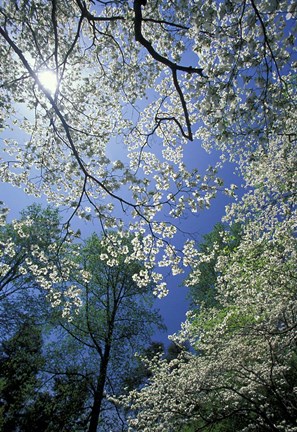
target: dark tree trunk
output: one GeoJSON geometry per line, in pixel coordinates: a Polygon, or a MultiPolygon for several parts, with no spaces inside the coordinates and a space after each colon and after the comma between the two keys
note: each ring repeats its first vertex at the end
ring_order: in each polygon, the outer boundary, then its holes
{"type": "Polygon", "coordinates": [[[88,432],[97,432],[97,428],[98,426],[101,409],[104,396],[104,389],[107,376],[107,370],[109,361],[110,353],[110,344],[108,343],[105,348],[104,355],[101,362],[100,367],[99,375],[97,381],[96,392],[95,390],[94,396],[89,425],[88,432]]]}

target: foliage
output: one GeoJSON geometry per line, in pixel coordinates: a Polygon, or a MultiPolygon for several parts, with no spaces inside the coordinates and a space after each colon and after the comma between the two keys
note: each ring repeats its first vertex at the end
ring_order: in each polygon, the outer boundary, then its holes
{"type": "Polygon", "coordinates": [[[111,393],[119,394],[129,382],[134,387],[142,380],[133,380],[137,362],[133,354],[149,349],[151,338],[157,328],[164,329],[160,315],[153,307],[153,297],[151,285],[140,288],[135,280],[142,275],[143,267],[138,259],[132,255],[132,238],[128,233],[123,237],[111,231],[107,236],[100,238],[94,234],[86,241],[84,246],[75,252],[79,270],[71,274],[71,281],[79,286],[81,291],[82,306],[71,321],[59,319],[52,336],[59,341],[59,346],[48,344],[48,357],[52,359],[50,363],[50,370],[57,375],[64,374],[69,367],[75,369],[72,379],[77,381],[77,386],[84,385],[87,389],[85,404],[85,410],[89,418],[88,431],[96,431],[98,423],[101,430],[113,428],[123,428],[125,424],[123,413],[116,411],[113,405],[106,401],[106,394],[111,393]]]}
{"type": "MultiPolygon", "coordinates": [[[[194,430],[224,430],[233,427],[237,430],[264,430],[295,431],[297,410],[296,390],[296,250],[296,210],[288,203],[293,197],[290,189],[284,194],[283,186],[290,185],[295,181],[289,166],[281,164],[279,159],[278,163],[282,170],[282,188],[280,192],[276,182],[269,185],[279,197],[276,201],[261,191],[261,195],[269,205],[264,206],[262,201],[258,203],[259,193],[257,188],[243,196],[242,200],[232,207],[231,216],[239,219],[249,204],[251,210],[236,248],[215,248],[216,258],[215,270],[216,276],[215,286],[217,303],[213,305],[202,304],[199,309],[188,313],[188,317],[180,334],[176,336],[178,341],[190,340],[197,354],[184,353],[178,360],[168,364],[163,361],[155,361],[151,366],[154,372],[149,384],[141,392],[131,391],[129,398],[119,400],[135,411],[136,417],[130,420],[132,429],[156,431],[182,428],[193,423],[194,430]]],[[[197,261],[192,260],[193,270],[190,280],[199,282],[201,263],[210,263],[214,256],[213,250],[207,248],[204,254],[196,253],[197,261]]],[[[274,173],[277,179],[277,161],[273,157],[274,173]]],[[[267,168],[267,159],[262,162],[267,168]]]]}
{"type": "Polygon", "coordinates": [[[21,430],[23,432],[29,431],[36,432],[41,430],[49,432],[62,431],[76,430],[79,425],[85,402],[86,389],[82,381],[78,387],[78,381],[72,379],[71,371],[67,371],[64,377],[53,377],[53,385],[49,392],[44,385],[45,378],[42,373],[47,361],[42,352],[42,340],[41,327],[27,321],[17,331],[10,339],[2,342],[1,356],[0,383],[1,412],[0,419],[1,431],[21,430]]]}
{"type": "Polygon", "coordinates": [[[155,356],[160,355],[164,352],[164,344],[156,342],[152,342],[146,349],[142,350],[141,356],[136,356],[136,360],[135,364],[128,375],[124,377],[124,392],[130,391],[143,385],[151,375],[151,373],[148,367],[143,361],[144,358],[150,360],[154,358],[155,356]]]}
{"type": "MultiPolygon", "coordinates": [[[[1,260],[1,300],[12,293],[22,289],[27,285],[32,284],[32,276],[28,275],[30,267],[41,265],[38,261],[41,254],[45,255],[47,250],[51,251],[52,243],[57,242],[59,233],[58,230],[59,223],[58,212],[49,208],[43,211],[39,206],[33,205],[22,212],[20,220],[15,220],[9,224],[7,223],[1,227],[1,243],[2,247],[1,260]]],[[[51,259],[55,255],[51,252],[51,259]]]]}
{"type": "Polygon", "coordinates": [[[240,224],[232,224],[228,231],[228,226],[218,222],[214,227],[211,233],[206,234],[203,238],[203,242],[199,243],[199,252],[202,256],[207,255],[209,259],[201,262],[194,271],[199,272],[199,281],[197,285],[195,278],[192,281],[193,273],[189,275],[188,279],[185,281],[186,285],[190,287],[190,298],[193,306],[198,306],[203,303],[205,306],[210,307],[217,304],[215,286],[218,275],[218,273],[215,269],[217,262],[217,258],[222,251],[227,255],[232,253],[232,251],[240,244],[241,228],[240,224]]]}
{"type": "Polygon", "coordinates": [[[62,377],[53,377],[53,385],[50,392],[40,391],[35,394],[34,401],[27,410],[22,431],[28,431],[37,432],[41,430],[49,432],[83,431],[86,423],[85,406],[85,399],[87,396],[87,390],[84,382],[73,379],[73,375],[76,375],[74,371],[69,371],[62,377]]]}
{"type": "Polygon", "coordinates": [[[253,242],[245,234],[238,248],[226,257],[222,251],[217,268],[220,275],[217,279],[218,305],[214,307],[203,307],[189,314],[178,340],[190,339],[197,354],[183,353],[178,360],[169,363],[158,360],[150,364],[153,374],[148,385],[139,392],[131,391],[130,396],[119,400],[136,412],[136,418],[130,420],[132,430],[149,430],[154,431],[175,430],[193,424],[193,430],[270,430],[294,431],[296,426],[297,403],[295,390],[296,386],[296,285],[295,281],[296,265],[296,241],[290,226],[280,221],[269,241],[264,231],[262,241],[253,242]]]}
{"type": "MultiPolygon", "coordinates": [[[[43,210],[37,206],[31,206],[22,213],[20,220],[2,226],[3,240],[14,236],[15,254],[11,257],[4,256],[8,270],[12,268],[16,277],[10,279],[7,285],[11,290],[1,302],[1,308],[7,307],[5,326],[13,323],[18,332],[7,341],[2,341],[3,353],[1,378],[2,424],[3,430],[10,430],[37,431],[96,430],[99,420],[101,428],[110,430],[111,423],[124,429],[124,414],[116,410],[112,404],[106,401],[106,392],[119,393],[130,380],[131,389],[140,384],[141,378],[132,384],[132,376],[135,372],[137,362],[133,354],[149,349],[151,337],[155,329],[164,329],[161,318],[153,306],[153,291],[139,258],[133,255],[132,236],[128,233],[122,235],[112,232],[100,239],[95,233],[83,244],[71,244],[60,239],[63,233],[60,229],[58,212],[50,208],[43,210]],[[48,267],[57,262],[66,287],[74,284],[80,292],[81,307],[70,319],[65,313],[67,298],[53,309],[46,298],[29,268],[25,278],[19,268],[27,264],[26,258],[38,248],[38,254],[32,254],[32,265],[43,249],[48,267]],[[39,327],[29,324],[34,318],[39,322],[39,327]],[[142,278],[142,289],[136,282],[137,278],[142,278]],[[16,226],[21,226],[23,235],[19,235],[16,226]],[[54,246],[60,244],[59,255],[54,246]],[[42,341],[41,330],[46,343],[42,341]]],[[[10,334],[15,332],[10,328],[10,334]]]]}
{"type": "Polygon", "coordinates": [[[34,396],[34,393],[39,384],[37,374],[44,363],[41,353],[42,340],[40,330],[28,322],[22,326],[16,334],[9,340],[2,343],[0,362],[0,378],[1,419],[0,421],[2,432],[16,430],[24,424],[24,419],[26,411],[27,405],[34,396]]]}
{"type": "MultiPolygon", "coordinates": [[[[57,307],[63,303],[63,313],[68,316],[80,305],[79,292],[76,286],[68,284],[69,272],[75,263],[64,253],[71,242],[71,236],[65,241],[58,211],[50,207],[43,209],[38,205],[33,204],[21,212],[20,219],[4,224],[0,228],[0,240],[1,244],[0,261],[1,268],[0,279],[0,298],[1,324],[5,326],[7,333],[17,323],[18,319],[23,320],[29,312],[33,298],[39,295],[41,304],[50,301],[52,305],[57,307]],[[22,307],[15,307],[14,302],[18,302],[22,307]],[[15,313],[9,311],[15,309],[15,313]]],[[[39,312],[42,313],[42,307],[39,312]]]]}

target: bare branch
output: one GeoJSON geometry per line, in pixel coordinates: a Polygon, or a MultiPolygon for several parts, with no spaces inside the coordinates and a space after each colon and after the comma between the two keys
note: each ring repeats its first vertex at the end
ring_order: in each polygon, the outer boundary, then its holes
{"type": "Polygon", "coordinates": [[[143,22],[141,6],[143,4],[141,0],[134,0],[134,9],[135,17],[134,22],[135,40],[145,47],[152,57],[157,61],[167,66],[171,69],[174,85],[179,96],[182,106],[187,126],[187,132],[182,132],[183,136],[188,139],[192,141],[193,137],[191,127],[188,110],[184,96],[179,84],[177,76],[177,71],[181,71],[190,74],[197,74],[203,78],[202,68],[194,68],[190,66],[185,66],[179,65],[173,62],[169,59],[165,57],[160,54],[153,48],[152,43],[145,38],[142,33],[142,20],[143,22]]]}

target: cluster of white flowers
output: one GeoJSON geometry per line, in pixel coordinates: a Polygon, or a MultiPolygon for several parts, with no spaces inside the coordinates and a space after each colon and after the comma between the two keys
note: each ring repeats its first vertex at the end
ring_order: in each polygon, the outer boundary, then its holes
{"type": "MultiPolygon", "coordinates": [[[[2,299],[6,297],[24,286],[29,290],[33,287],[45,290],[47,296],[53,307],[66,307],[62,314],[70,316],[78,308],[81,303],[80,298],[80,289],[71,287],[64,288],[68,281],[70,273],[77,266],[72,258],[63,257],[63,248],[69,244],[69,238],[62,246],[58,238],[52,240],[52,242],[46,245],[46,250],[42,243],[42,232],[36,234],[41,238],[36,240],[32,235],[34,231],[36,221],[31,218],[27,217],[19,220],[14,220],[9,224],[3,225],[1,232],[1,248],[0,253],[1,283],[0,290],[2,299]],[[11,279],[10,274],[16,275],[11,279]],[[59,254],[62,257],[57,261],[59,254]]],[[[87,280],[88,274],[82,270],[82,277],[87,280]]],[[[48,224],[52,223],[49,219],[48,224]]]]}

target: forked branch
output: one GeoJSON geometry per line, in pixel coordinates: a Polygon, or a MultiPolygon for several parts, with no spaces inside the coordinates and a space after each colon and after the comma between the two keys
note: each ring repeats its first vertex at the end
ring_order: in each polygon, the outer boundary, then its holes
{"type": "Polygon", "coordinates": [[[203,78],[203,68],[194,68],[190,66],[183,66],[176,63],[158,53],[153,47],[151,42],[144,37],[142,33],[142,23],[144,20],[142,16],[142,11],[141,6],[145,6],[143,0],[134,0],[134,13],[135,15],[134,22],[135,40],[145,47],[152,57],[158,62],[163,64],[171,69],[174,86],[179,96],[183,110],[186,122],[187,128],[187,132],[182,130],[182,135],[186,138],[192,141],[193,139],[192,130],[187,105],[181,88],[177,76],[177,71],[181,71],[190,74],[197,74],[203,78]]]}

